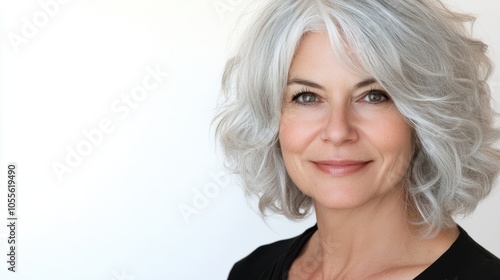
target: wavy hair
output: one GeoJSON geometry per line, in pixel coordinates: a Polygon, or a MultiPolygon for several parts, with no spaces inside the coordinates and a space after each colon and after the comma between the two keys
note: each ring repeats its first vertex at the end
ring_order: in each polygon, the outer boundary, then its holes
{"type": "Polygon", "coordinates": [[[259,197],[259,209],[263,215],[268,210],[282,214],[291,219],[305,218],[312,208],[312,199],[301,192],[287,174],[279,147],[278,136],[282,101],[293,56],[304,34],[310,32],[327,31],[335,54],[343,63],[358,73],[374,77],[388,92],[400,112],[413,127],[417,149],[410,167],[405,177],[405,187],[408,203],[421,217],[416,223],[428,226],[429,232],[452,226],[454,215],[471,213],[481,199],[489,194],[499,171],[500,151],[494,146],[500,138],[500,132],[494,125],[495,115],[487,81],[492,71],[492,63],[486,54],[487,45],[472,37],[471,30],[475,17],[451,11],[437,0],[272,0],[257,13],[234,57],[228,60],[222,79],[222,98],[215,117],[216,135],[225,157],[227,168],[239,175],[246,193],[259,197]]]}

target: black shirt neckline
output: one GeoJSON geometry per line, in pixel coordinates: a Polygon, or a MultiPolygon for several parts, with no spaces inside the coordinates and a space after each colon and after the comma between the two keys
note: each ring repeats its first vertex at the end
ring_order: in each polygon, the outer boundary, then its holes
{"type": "MultiPolygon", "coordinates": [[[[477,243],[459,226],[458,227],[460,234],[452,245],[433,263],[413,280],[446,280],[500,280],[500,259],[495,256],[477,243]]],[[[231,270],[228,279],[233,280],[266,280],[287,279],[289,271],[293,262],[298,256],[305,245],[317,229],[317,225],[315,225],[305,231],[300,235],[289,239],[277,241],[273,243],[261,246],[255,250],[249,255],[237,262],[231,270]]]]}
{"type": "MultiPolygon", "coordinates": [[[[475,256],[471,255],[464,255],[464,253],[472,249],[478,250],[485,256],[499,260],[494,255],[487,251],[473,240],[466,232],[463,228],[458,225],[459,233],[457,238],[447,250],[434,262],[417,276],[413,280],[440,279],[447,279],[449,271],[454,271],[461,267],[469,267],[474,264],[475,256]]],[[[313,234],[317,231],[317,224],[315,224],[294,240],[290,245],[290,250],[284,254],[282,261],[276,267],[274,272],[281,272],[280,279],[284,280],[288,279],[288,273],[292,264],[313,234]]]]}

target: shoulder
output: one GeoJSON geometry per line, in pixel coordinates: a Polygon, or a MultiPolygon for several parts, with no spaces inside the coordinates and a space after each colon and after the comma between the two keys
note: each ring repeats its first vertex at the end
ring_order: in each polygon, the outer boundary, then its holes
{"type": "Polygon", "coordinates": [[[280,275],[282,270],[287,270],[288,262],[293,261],[295,256],[304,244],[316,229],[316,226],[313,226],[300,235],[293,238],[282,240],[276,242],[261,246],[256,249],[246,257],[235,263],[230,272],[228,280],[261,279],[269,279],[269,276],[274,275],[280,275]]]}
{"type": "Polygon", "coordinates": [[[475,241],[461,228],[461,234],[465,238],[464,245],[464,253],[470,254],[470,264],[469,268],[464,268],[464,276],[468,276],[463,279],[500,279],[500,259],[480,245],[475,241]]]}
{"type": "Polygon", "coordinates": [[[458,279],[463,280],[472,279],[500,279],[500,259],[480,245],[467,234],[466,231],[459,227],[460,231],[459,237],[445,253],[432,265],[416,279],[458,279]]]}
{"type": "Polygon", "coordinates": [[[236,263],[234,265],[230,272],[228,279],[259,279],[262,273],[267,270],[272,269],[272,267],[279,259],[283,258],[283,255],[289,250],[290,246],[294,239],[295,238],[288,239],[279,241],[259,247],[247,256],[236,263]]]}
{"type": "Polygon", "coordinates": [[[464,274],[464,279],[475,279],[492,280],[496,280],[500,279],[500,261],[498,260],[495,261],[491,260],[485,260],[485,261],[481,263],[472,269],[469,270],[467,274],[464,274]]]}

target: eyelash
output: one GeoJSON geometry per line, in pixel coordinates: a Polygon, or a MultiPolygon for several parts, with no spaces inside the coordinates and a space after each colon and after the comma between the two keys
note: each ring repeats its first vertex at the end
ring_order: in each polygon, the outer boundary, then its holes
{"type": "MultiPolygon", "coordinates": [[[[314,106],[316,102],[321,102],[316,94],[305,88],[303,88],[292,95],[291,102],[293,102],[299,105],[304,106],[314,106]],[[308,103],[303,103],[298,101],[299,98],[305,94],[309,94],[313,96],[314,96],[317,101],[308,103]]],[[[370,104],[377,104],[389,101],[390,99],[388,95],[385,91],[381,90],[371,89],[361,95],[360,101],[370,104]],[[383,100],[374,102],[366,101],[362,101],[366,98],[371,94],[375,94],[373,93],[381,95],[383,100]]]]}
{"type": "Polygon", "coordinates": [[[381,95],[383,98],[383,100],[375,102],[363,101],[371,104],[377,104],[389,101],[390,99],[387,93],[388,92],[386,92],[382,90],[371,89],[364,94],[363,93],[361,100],[362,100],[368,97],[370,94],[375,93],[381,95]]]}
{"type": "Polygon", "coordinates": [[[313,103],[308,103],[310,104],[298,102],[300,101],[297,100],[302,96],[306,94],[309,94],[313,96],[319,101],[319,97],[317,95],[306,88],[302,88],[304,89],[301,89],[292,95],[291,102],[295,103],[299,105],[306,106],[312,106],[315,104],[313,103]]]}

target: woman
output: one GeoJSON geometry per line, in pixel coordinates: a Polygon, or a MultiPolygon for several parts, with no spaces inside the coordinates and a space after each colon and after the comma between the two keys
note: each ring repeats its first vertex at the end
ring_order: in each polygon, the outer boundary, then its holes
{"type": "Polygon", "coordinates": [[[500,153],[494,146],[500,138],[499,130],[494,127],[494,116],[487,80],[491,71],[491,62],[485,54],[486,45],[470,36],[464,26],[472,17],[451,11],[438,1],[428,0],[272,0],[263,8],[249,29],[236,56],[227,63],[223,81],[225,101],[217,118],[217,133],[229,167],[240,176],[246,192],[259,197],[259,207],[263,214],[269,210],[293,219],[301,219],[314,211],[318,223],[298,237],[260,247],[233,266],[228,279],[500,279],[500,260],[476,243],[452,220],[454,215],[471,213],[482,198],[489,194],[499,171],[500,153]]]}

